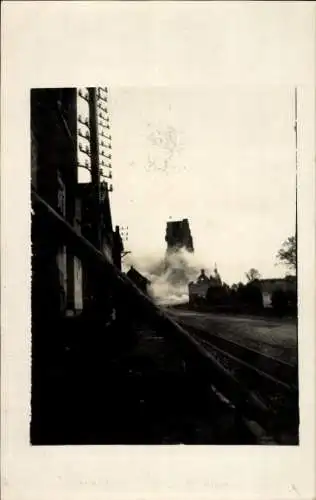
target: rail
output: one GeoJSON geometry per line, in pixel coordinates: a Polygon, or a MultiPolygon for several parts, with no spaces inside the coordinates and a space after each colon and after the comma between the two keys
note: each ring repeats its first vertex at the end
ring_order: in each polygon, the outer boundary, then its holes
{"type": "Polygon", "coordinates": [[[248,388],[249,391],[254,391],[258,398],[271,409],[271,426],[275,427],[274,436],[277,442],[276,433],[279,435],[287,429],[289,433],[296,442],[298,438],[297,434],[299,421],[297,377],[297,367],[271,357],[265,355],[229,340],[208,333],[204,330],[191,326],[187,326],[188,330],[196,340],[215,356],[233,373],[243,386],[248,388]]]}
{"type": "Polygon", "coordinates": [[[253,371],[260,372],[262,376],[275,382],[290,391],[297,391],[298,385],[298,370],[297,366],[280,360],[231,340],[209,332],[204,329],[191,326],[180,321],[179,323],[185,327],[193,336],[205,346],[223,353],[228,357],[237,360],[246,367],[253,371]]]}

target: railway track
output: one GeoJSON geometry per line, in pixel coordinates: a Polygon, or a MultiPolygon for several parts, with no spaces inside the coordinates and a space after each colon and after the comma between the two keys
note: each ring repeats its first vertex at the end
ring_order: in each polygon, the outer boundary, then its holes
{"type": "Polygon", "coordinates": [[[189,325],[184,322],[180,322],[192,336],[206,348],[220,353],[235,362],[238,362],[251,371],[261,374],[263,377],[271,379],[275,384],[282,386],[286,390],[293,391],[297,390],[298,384],[298,371],[297,366],[280,360],[268,355],[262,353],[258,351],[209,332],[189,325]]]}
{"type": "Polygon", "coordinates": [[[271,423],[277,434],[283,434],[290,435],[294,445],[297,439],[299,419],[298,410],[298,372],[297,367],[231,341],[191,326],[185,325],[187,331],[231,373],[249,393],[253,394],[269,408],[271,420],[269,426],[271,430],[271,423]]]}

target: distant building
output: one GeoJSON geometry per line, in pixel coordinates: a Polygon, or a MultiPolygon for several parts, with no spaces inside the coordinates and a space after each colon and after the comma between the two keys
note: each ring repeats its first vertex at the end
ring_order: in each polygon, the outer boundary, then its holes
{"type": "Polygon", "coordinates": [[[210,275],[210,277],[206,276],[204,269],[201,269],[201,273],[195,282],[190,282],[188,286],[189,290],[189,300],[191,303],[197,300],[206,299],[207,293],[210,288],[222,288],[222,281],[217,269],[216,264],[214,268],[214,273],[210,275]]]}
{"type": "Polygon", "coordinates": [[[190,282],[188,286],[189,290],[189,302],[191,303],[193,302],[197,299],[205,299],[208,290],[210,285],[209,286],[209,281],[204,281],[206,282],[190,282]]]}
{"type": "Polygon", "coordinates": [[[132,265],[130,269],[126,274],[127,276],[143,293],[148,294],[148,288],[150,284],[150,281],[140,273],[139,273],[132,265]]]}
{"type": "Polygon", "coordinates": [[[221,277],[218,271],[217,265],[215,263],[214,272],[214,276],[210,276],[211,281],[217,286],[222,286],[223,283],[222,282],[221,277]]]}
{"type": "Polygon", "coordinates": [[[198,284],[208,284],[210,283],[210,279],[206,276],[205,271],[204,269],[201,269],[201,273],[198,278],[197,281],[198,284]]]}
{"type": "Polygon", "coordinates": [[[193,241],[191,233],[188,219],[184,219],[180,221],[173,221],[167,222],[167,224],[165,240],[167,244],[167,252],[174,252],[183,249],[187,250],[189,252],[194,252],[193,241]]]}
{"type": "Polygon", "coordinates": [[[297,286],[297,281],[296,276],[288,276],[285,278],[280,278],[262,279],[258,280],[258,283],[262,292],[264,307],[271,307],[272,294],[277,290],[296,292],[297,286]]]}

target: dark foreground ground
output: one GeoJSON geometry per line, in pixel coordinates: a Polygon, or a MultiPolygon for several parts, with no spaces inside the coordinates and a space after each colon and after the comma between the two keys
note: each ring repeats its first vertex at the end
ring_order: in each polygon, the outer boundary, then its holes
{"type": "MultiPolygon", "coordinates": [[[[272,436],[266,434],[251,421],[247,421],[212,389],[212,380],[202,378],[193,360],[188,360],[183,357],[176,345],[171,345],[157,332],[145,325],[134,324],[111,328],[106,331],[93,325],[69,319],[62,327],[50,326],[46,332],[44,345],[34,343],[33,349],[32,413],[31,438],[32,445],[99,444],[210,444],[216,445],[243,444],[277,444],[272,436]]],[[[295,325],[203,314],[168,310],[173,316],[223,335],[270,350],[288,359],[295,360],[295,325]]],[[[295,444],[290,436],[282,444],[295,444]]]]}

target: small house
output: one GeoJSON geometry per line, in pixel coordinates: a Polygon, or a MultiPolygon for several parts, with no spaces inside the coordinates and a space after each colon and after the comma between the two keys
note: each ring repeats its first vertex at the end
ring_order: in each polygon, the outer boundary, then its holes
{"type": "Polygon", "coordinates": [[[148,288],[150,284],[150,281],[144,276],[140,273],[139,273],[132,265],[130,269],[126,274],[126,275],[143,293],[148,294],[148,288]]]}

